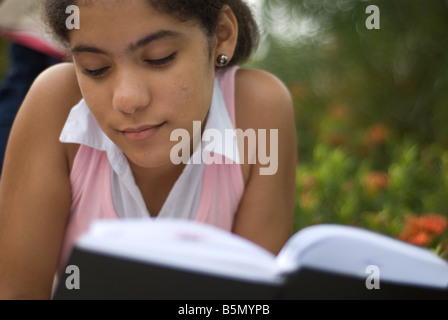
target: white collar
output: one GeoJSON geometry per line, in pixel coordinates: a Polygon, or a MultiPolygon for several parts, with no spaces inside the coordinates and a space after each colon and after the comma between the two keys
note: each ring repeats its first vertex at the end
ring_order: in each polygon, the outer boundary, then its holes
{"type": "MultiPolygon", "coordinates": [[[[82,99],[77,105],[72,108],[61,134],[60,141],[66,143],[82,144],[102,151],[106,151],[110,162],[113,169],[118,175],[122,174],[129,165],[126,158],[123,153],[107,136],[99,126],[92,114],[84,99],[82,99]]],[[[216,79],[212,101],[207,120],[205,131],[212,129],[220,133],[222,137],[226,137],[226,131],[231,130],[235,130],[227,110],[219,83],[216,79]]],[[[207,144],[203,143],[202,148],[207,151],[217,153],[231,160],[235,163],[239,163],[239,158],[235,136],[234,134],[232,143],[223,143],[222,150],[214,150],[211,143],[207,144]]]]}

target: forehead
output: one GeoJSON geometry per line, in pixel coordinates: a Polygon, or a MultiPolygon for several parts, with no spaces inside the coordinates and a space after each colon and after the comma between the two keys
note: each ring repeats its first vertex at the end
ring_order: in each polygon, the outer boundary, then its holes
{"type": "Polygon", "coordinates": [[[150,24],[172,24],[177,25],[182,22],[176,18],[174,14],[170,14],[159,10],[152,6],[148,0],[81,0],[77,6],[80,12],[80,19],[82,26],[81,28],[96,28],[103,25],[114,26],[119,26],[123,28],[135,24],[139,24],[143,26],[150,24]]]}
{"type": "Polygon", "coordinates": [[[169,14],[156,9],[146,0],[83,0],[78,3],[79,13],[79,28],[69,32],[70,43],[74,39],[79,40],[80,36],[85,39],[90,37],[94,40],[109,39],[111,40],[122,37],[126,37],[130,41],[140,38],[143,33],[152,33],[161,30],[172,30],[179,33],[187,34],[192,32],[196,29],[200,30],[199,23],[193,20],[185,21],[181,21],[173,14],[169,14]]]}
{"type": "Polygon", "coordinates": [[[155,34],[159,33],[163,30],[165,34],[176,35],[176,37],[170,37],[179,39],[186,38],[192,40],[198,37],[205,37],[205,32],[196,21],[191,20],[187,21],[181,21],[174,15],[163,12],[155,8],[146,0],[83,0],[78,3],[80,18],[80,28],[69,32],[69,38],[72,48],[81,44],[96,45],[104,48],[111,47],[120,48],[128,47],[132,44],[136,44],[150,34],[155,34]]]}

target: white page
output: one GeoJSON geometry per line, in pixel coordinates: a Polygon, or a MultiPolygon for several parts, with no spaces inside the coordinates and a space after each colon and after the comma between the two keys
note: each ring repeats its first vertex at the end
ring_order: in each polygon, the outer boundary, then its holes
{"type": "Polygon", "coordinates": [[[126,220],[111,221],[107,220],[95,222],[88,233],[81,237],[77,244],[79,248],[121,257],[143,261],[153,262],[174,267],[239,278],[257,282],[279,283],[276,261],[274,255],[251,242],[243,238],[212,226],[179,219],[131,219],[126,220]]]}
{"type": "Polygon", "coordinates": [[[278,256],[278,263],[283,272],[292,272],[304,266],[356,276],[367,280],[366,267],[372,265],[378,267],[380,279],[386,281],[444,288],[448,288],[448,262],[429,250],[418,247],[384,235],[363,229],[340,225],[318,225],[305,228],[291,237],[278,256]]]}

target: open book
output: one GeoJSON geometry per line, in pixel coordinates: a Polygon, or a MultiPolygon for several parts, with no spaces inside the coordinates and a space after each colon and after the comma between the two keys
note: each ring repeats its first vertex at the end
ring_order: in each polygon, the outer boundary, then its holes
{"type": "Polygon", "coordinates": [[[65,279],[61,279],[53,299],[169,299],[184,300],[245,299],[250,300],[285,299],[448,299],[448,263],[432,252],[368,230],[340,225],[317,225],[304,228],[293,235],[277,256],[243,238],[208,225],[182,220],[149,220],[99,221],[77,242],[70,258],[65,279]]]}

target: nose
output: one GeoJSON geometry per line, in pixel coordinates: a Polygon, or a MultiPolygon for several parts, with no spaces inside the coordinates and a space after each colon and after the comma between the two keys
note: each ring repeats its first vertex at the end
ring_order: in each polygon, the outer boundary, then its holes
{"type": "Polygon", "coordinates": [[[145,85],[146,83],[143,78],[138,75],[138,72],[124,71],[118,74],[113,94],[113,99],[112,103],[114,109],[127,114],[132,114],[139,110],[148,106],[151,101],[151,96],[149,92],[149,88],[145,85]]]}

